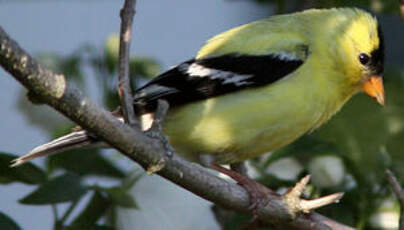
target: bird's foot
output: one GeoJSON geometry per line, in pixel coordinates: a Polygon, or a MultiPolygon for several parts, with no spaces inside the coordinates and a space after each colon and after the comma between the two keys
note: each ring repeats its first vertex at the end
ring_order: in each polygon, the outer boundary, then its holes
{"type": "Polygon", "coordinates": [[[312,199],[310,200],[302,199],[301,196],[305,189],[310,179],[310,175],[303,177],[293,188],[289,189],[287,193],[282,196],[259,183],[246,176],[213,163],[212,168],[232,178],[247,191],[250,197],[250,204],[249,209],[252,213],[252,219],[239,229],[256,229],[258,223],[258,211],[269,203],[271,197],[277,196],[281,198],[290,212],[291,216],[295,216],[299,213],[308,213],[312,210],[330,204],[339,202],[339,201],[345,193],[337,193],[318,198],[312,199]]]}
{"type": "Polygon", "coordinates": [[[174,150],[172,146],[170,144],[167,136],[164,135],[162,131],[162,125],[166,116],[167,112],[169,108],[169,104],[166,101],[162,100],[158,100],[158,103],[157,108],[154,114],[154,117],[153,122],[150,128],[146,131],[145,132],[146,135],[152,138],[160,140],[160,141],[163,145],[166,151],[165,150],[167,158],[168,157],[172,157],[174,150]]]}
{"type": "MultiPolygon", "coordinates": [[[[159,140],[162,144],[165,150],[165,156],[168,157],[172,157],[174,152],[173,148],[170,144],[168,140],[167,136],[164,135],[162,131],[162,123],[163,123],[167,113],[169,106],[167,102],[163,100],[158,100],[158,103],[157,108],[154,114],[154,118],[151,126],[145,133],[148,137],[159,140]]],[[[157,172],[161,170],[165,166],[165,162],[164,157],[160,158],[157,163],[152,164],[148,167],[146,171],[148,174],[152,174],[157,172]]]]}
{"type": "Polygon", "coordinates": [[[241,174],[232,170],[227,169],[219,165],[213,164],[212,168],[234,179],[237,183],[245,189],[249,195],[250,199],[250,204],[249,209],[252,213],[252,218],[244,225],[239,230],[246,229],[256,229],[258,222],[258,211],[261,207],[265,207],[269,202],[269,195],[279,196],[277,193],[269,189],[263,185],[257,182],[250,178],[246,175],[241,174]]]}
{"type": "Polygon", "coordinates": [[[301,196],[305,189],[310,179],[310,174],[301,179],[298,183],[285,194],[281,197],[287,206],[293,217],[298,213],[308,213],[312,210],[321,207],[334,203],[338,203],[344,194],[343,192],[339,193],[335,193],[330,195],[309,200],[303,199],[302,200],[301,196]]]}

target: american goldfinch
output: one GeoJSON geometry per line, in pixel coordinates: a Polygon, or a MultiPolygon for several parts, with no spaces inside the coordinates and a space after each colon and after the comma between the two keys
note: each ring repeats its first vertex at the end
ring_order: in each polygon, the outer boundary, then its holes
{"type": "MultiPolygon", "coordinates": [[[[194,58],[180,64],[155,78],[135,92],[134,107],[139,116],[151,116],[159,98],[169,102],[170,108],[163,126],[163,130],[178,153],[191,158],[200,154],[212,155],[215,163],[226,164],[239,162],[279,148],[290,143],[302,135],[315,129],[322,125],[346,103],[354,94],[361,91],[376,99],[378,103],[384,104],[384,92],[382,78],[384,59],[384,48],[382,31],[375,17],[360,9],[340,8],[336,9],[314,9],[292,14],[280,15],[257,21],[234,28],[220,34],[207,41],[194,58]]],[[[13,165],[18,165],[39,156],[60,152],[65,150],[100,143],[95,137],[83,130],[79,130],[34,149],[30,153],[15,160],[13,165]]]]}

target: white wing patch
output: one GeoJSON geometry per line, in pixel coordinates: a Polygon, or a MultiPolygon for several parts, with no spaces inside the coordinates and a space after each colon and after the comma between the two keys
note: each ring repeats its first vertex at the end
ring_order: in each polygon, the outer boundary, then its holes
{"type": "Polygon", "coordinates": [[[185,63],[179,66],[179,67],[181,71],[186,72],[189,76],[204,77],[208,77],[213,75],[214,74],[213,72],[219,71],[217,70],[211,69],[195,63],[190,64],[192,65],[186,64],[185,63]]]}
{"type": "Polygon", "coordinates": [[[273,53],[273,57],[274,56],[280,59],[280,60],[289,61],[297,61],[302,60],[294,54],[289,52],[281,51],[282,52],[273,53]]]}
{"type": "Polygon", "coordinates": [[[186,73],[191,77],[198,77],[202,78],[206,77],[213,80],[218,79],[223,80],[222,83],[225,84],[233,84],[237,86],[252,84],[249,82],[244,80],[246,80],[254,76],[252,75],[246,75],[238,74],[228,71],[224,71],[205,67],[202,65],[196,63],[192,63],[191,65],[187,63],[184,63],[179,66],[178,65],[179,70],[186,73]]]}

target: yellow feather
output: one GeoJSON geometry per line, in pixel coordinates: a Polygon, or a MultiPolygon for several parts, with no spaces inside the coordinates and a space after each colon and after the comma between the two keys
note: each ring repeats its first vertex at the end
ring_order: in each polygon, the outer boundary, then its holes
{"type": "Polygon", "coordinates": [[[250,158],[281,147],[293,141],[302,135],[320,126],[336,113],[349,98],[358,91],[358,81],[363,75],[360,64],[357,59],[357,51],[369,52],[378,45],[376,20],[366,12],[354,9],[334,9],[330,10],[311,10],[300,13],[272,17],[235,28],[214,37],[199,51],[197,58],[225,55],[229,53],[259,55],[281,52],[285,52],[305,60],[307,54],[301,49],[306,44],[309,48],[309,53],[304,64],[291,74],[272,84],[262,87],[244,90],[171,109],[164,124],[164,131],[169,137],[172,144],[180,153],[190,156],[197,154],[213,154],[219,163],[232,163],[250,158]]]}

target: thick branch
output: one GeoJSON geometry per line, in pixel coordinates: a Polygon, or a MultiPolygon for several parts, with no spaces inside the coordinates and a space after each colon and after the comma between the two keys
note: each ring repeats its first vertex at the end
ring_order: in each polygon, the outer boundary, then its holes
{"type": "Polygon", "coordinates": [[[129,71],[129,59],[131,35],[132,26],[133,20],[135,13],[136,0],[125,0],[124,6],[120,12],[121,22],[120,34],[120,38],[118,72],[118,90],[121,100],[121,106],[125,122],[133,126],[137,126],[137,123],[134,111],[133,104],[133,99],[132,92],[130,84],[129,71]]]}
{"type": "Polygon", "coordinates": [[[386,175],[389,182],[393,191],[397,198],[399,202],[400,206],[400,213],[399,230],[404,230],[404,192],[401,186],[394,175],[390,170],[386,170],[386,175]]]}
{"type": "MultiPolygon", "coordinates": [[[[249,203],[249,197],[245,190],[235,184],[222,179],[210,173],[204,168],[197,164],[188,162],[175,154],[171,157],[166,156],[164,145],[155,139],[148,137],[137,128],[133,129],[127,125],[120,122],[109,113],[96,105],[75,88],[67,84],[63,75],[55,73],[43,67],[33,59],[12,40],[8,36],[0,26],[0,64],[16,79],[44,103],[48,104],[81,126],[120,151],[125,155],[142,166],[146,169],[153,165],[164,163],[164,167],[157,173],[162,176],[197,195],[224,207],[248,213],[249,203]]],[[[271,195],[269,205],[258,210],[259,220],[270,223],[281,223],[296,229],[324,230],[335,229],[353,230],[348,227],[315,213],[307,214],[300,214],[293,218],[290,209],[279,196],[271,195]]]]}

